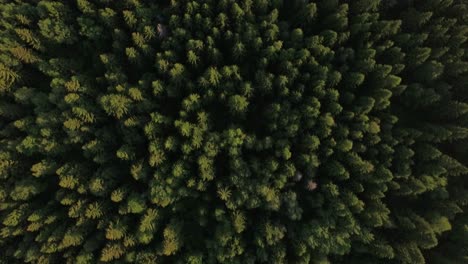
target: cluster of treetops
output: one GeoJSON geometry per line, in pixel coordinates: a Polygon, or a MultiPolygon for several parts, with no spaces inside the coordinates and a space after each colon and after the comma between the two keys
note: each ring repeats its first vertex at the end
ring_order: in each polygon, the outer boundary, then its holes
{"type": "Polygon", "coordinates": [[[64,1],[0,0],[0,263],[109,263],[252,264],[258,263],[437,264],[468,263],[468,3],[464,0],[183,0],[161,1],[139,0],[82,0],[64,1]]]}

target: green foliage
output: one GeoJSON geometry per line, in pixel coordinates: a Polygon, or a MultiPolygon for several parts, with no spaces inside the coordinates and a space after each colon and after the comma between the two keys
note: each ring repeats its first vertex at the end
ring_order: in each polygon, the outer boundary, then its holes
{"type": "Polygon", "coordinates": [[[110,115],[120,118],[125,114],[128,112],[128,107],[130,106],[131,100],[125,96],[116,94],[111,94],[113,95],[106,95],[101,98],[101,103],[104,110],[110,115]]]}
{"type": "Polygon", "coordinates": [[[468,5],[464,0],[398,1],[359,0],[287,1],[272,0],[170,1],[129,0],[123,1],[40,1],[0,1],[0,263],[326,263],[447,264],[468,262],[468,147],[468,51],[468,5]]]}

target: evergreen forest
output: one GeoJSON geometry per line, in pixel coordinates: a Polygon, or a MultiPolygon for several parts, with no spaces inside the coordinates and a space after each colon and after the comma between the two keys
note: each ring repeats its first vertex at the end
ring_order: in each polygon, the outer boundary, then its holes
{"type": "Polygon", "coordinates": [[[158,264],[464,264],[468,263],[468,0],[15,0],[0,0],[0,264],[30,263],[47,264],[139,263],[158,264]]]}

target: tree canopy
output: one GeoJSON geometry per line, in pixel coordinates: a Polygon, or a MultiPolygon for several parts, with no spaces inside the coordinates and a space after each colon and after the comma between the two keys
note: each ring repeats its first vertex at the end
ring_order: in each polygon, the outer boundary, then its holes
{"type": "Polygon", "coordinates": [[[232,263],[315,263],[381,264],[468,263],[468,3],[464,0],[314,0],[163,0],[94,0],[52,1],[0,0],[0,263],[232,263]]]}

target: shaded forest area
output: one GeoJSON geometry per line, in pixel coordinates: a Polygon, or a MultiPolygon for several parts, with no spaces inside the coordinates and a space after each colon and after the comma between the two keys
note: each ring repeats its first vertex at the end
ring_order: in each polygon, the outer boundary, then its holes
{"type": "Polygon", "coordinates": [[[256,263],[437,264],[468,263],[468,4],[466,0],[350,0],[192,0],[153,1],[145,0],[75,0],[71,1],[0,0],[0,263],[167,263],[194,264],[215,263],[252,264],[256,263]]]}

